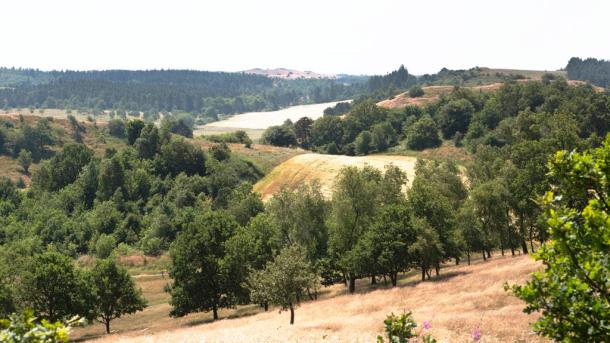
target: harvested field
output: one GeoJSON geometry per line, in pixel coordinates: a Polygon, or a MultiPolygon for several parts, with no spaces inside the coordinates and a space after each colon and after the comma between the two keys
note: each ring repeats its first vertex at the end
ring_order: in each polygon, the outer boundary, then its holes
{"type": "Polygon", "coordinates": [[[323,193],[328,196],[331,194],[336,176],[343,167],[348,166],[356,166],[361,167],[368,165],[383,170],[387,165],[392,164],[401,168],[407,173],[409,180],[413,180],[416,158],[409,156],[377,155],[359,156],[329,155],[313,153],[306,153],[291,158],[275,168],[254,186],[254,191],[261,193],[264,199],[268,199],[284,185],[290,188],[295,187],[304,182],[310,183],[315,180],[320,181],[323,193]]]}
{"type": "Polygon", "coordinates": [[[252,112],[240,114],[232,116],[227,119],[215,122],[209,123],[203,126],[203,130],[216,127],[225,130],[232,128],[235,130],[242,129],[265,129],[271,126],[277,125],[281,125],[285,120],[289,119],[294,122],[303,117],[308,117],[314,120],[323,116],[324,109],[336,105],[338,102],[323,103],[306,105],[293,106],[276,111],[260,112],[252,112]]]}
{"type": "MultiPolygon", "coordinates": [[[[448,266],[442,269],[441,276],[425,282],[420,282],[417,271],[409,272],[399,280],[399,287],[389,288],[382,283],[373,289],[366,278],[358,281],[356,294],[348,295],[343,285],[336,285],[323,289],[320,300],[304,303],[296,312],[294,325],[289,325],[289,312],[278,313],[276,308],[264,313],[254,307],[240,308],[234,311],[221,311],[221,320],[205,324],[209,319],[200,314],[174,319],[167,318],[169,306],[165,304],[151,306],[141,313],[117,320],[114,326],[120,333],[101,338],[98,342],[331,342],[375,342],[377,334],[383,334],[383,321],[388,313],[411,310],[420,326],[424,320],[429,320],[432,326],[430,333],[441,342],[472,342],[471,333],[476,327],[480,328],[483,342],[544,342],[531,332],[530,325],[537,317],[521,312],[525,304],[503,290],[503,282],[522,283],[540,266],[528,256],[506,257],[498,256],[487,262],[478,261],[471,266],[448,266]],[[242,316],[229,320],[228,317],[242,316]]],[[[90,333],[104,331],[100,325],[75,331],[76,336],[86,330],[90,333]]],[[[137,283],[158,289],[163,282],[150,280],[137,283]]]]}

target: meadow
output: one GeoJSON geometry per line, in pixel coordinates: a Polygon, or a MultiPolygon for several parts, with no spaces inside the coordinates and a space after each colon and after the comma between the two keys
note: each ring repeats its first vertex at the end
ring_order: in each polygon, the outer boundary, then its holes
{"type": "MultiPolygon", "coordinates": [[[[417,269],[402,275],[396,288],[390,288],[382,281],[372,287],[368,279],[358,280],[357,293],[349,295],[343,284],[337,284],[322,290],[319,300],[306,302],[296,310],[296,320],[294,325],[288,325],[288,313],[272,308],[265,313],[259,306],[249,305],[219,312],[221,320],[211,323],[211,313],[199,313],[176,319],[168,317],[170,307],[167,303],[169,296],[162,292],[163,285],[170,280],[158,274],[135,276],[136,282],[145,289],[145,294],[151,305],[142,312],[119,319],[114,324],[116,334],[101,338],[94,342],[204,342],[248,341],[269,342],[375,342],[377,334],[383,334],[383,321],[388,313],[411,310],[420,326],[425,319],[432,324],[431,333],[441,342],[470,342],[473,329],[480,328],[483,342],[544,342],[531,332],[530,325],[537,317],[522,312],[523,302],[503,290],[504,282],[512,283],[525,281],[540,266],[528,255],[502,257],[498,254],[488,261],[474,260],[472,265],[445,265],[441,276],[421,283],[417,269]]],[[[104,331],[100,324],[74,330],[74,339],[92,338],[104,331]]]]}

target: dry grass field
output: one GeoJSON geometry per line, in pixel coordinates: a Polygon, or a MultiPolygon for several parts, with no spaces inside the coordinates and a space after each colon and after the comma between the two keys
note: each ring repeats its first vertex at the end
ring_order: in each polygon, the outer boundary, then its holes
{"type": "Polygon", "coordinates": [[[291,106],[277,111],[257,112],[252,112],[234,115],[226,119],[206,124],[202,129],[211,128],[223,128],[223,130],[227,130],[231,128],[234,130],[245,129],[265,129],[271,126],[277,125],[281,125],[285,120],[289,119],[294,122],[303,117],[308,117],[314,120],[323,116],[324,109],[334,106],[337,102],[330,102],[326,103],[322,103],[306,105],[291,106]]]}
{"type": "Polygon", "coordinates": [[[264,199],[268,199],[283,186],[290,188],[294,188],[302,183],[309,183],[315,180],[319,181],[322,187],[322,191],[325,195],[330,196],[336,176],[343,167],[350,166],[362,167],[365,165],[369,165],[378,169],[383,170],[387,165],[392,164],[402,169],[407,173],[409,180],[413,180],[416,158],[411,156],[378,155],[358,156],[330,155],[311,153],[296,155],[275,168],[254,186],[254,191],[261,193],[264,199]]]}
{"type": "MultiPolygon", "coordinates": [[[[408,92],[401,93],[389,99],[383,100],[377,103],[378,106],[391,109],[400,108],[410,105],[423,106],[438,100],[441,95],[450,93],[455,88],[452,86],[429,86],[421,88],[424,90],[424,96],[413,98],[409,96],[408,92]]],[[[494,83],[492,84],[479,86],[465,87],[474,91],[489,92],[495,91],[501,87],[503,83],[494,83]]]]}
{"type": "MultiPolygon", "coordinates": [[[[211,323],[209,314],[196,314],[177,319],[167,317],[170,307],[160,299],[152,300],[167,281],[157,276],[137,277],[138,285],[145,287],[145,294],[152,305],[140,313],[119,319],[112,326],[118,333],[101,338],[95,342],[374,342],[377,335],[383,333],[383,321],[388,313],[411,309],[419,325],[425,320],[431,321],[431,334],[442,342],[472,342],[471,333],[476,328],[480,328],[483,342],[538,342],[543,341],[531,332],[530,325],[536,317],[522,312],[524,304],[503,290],[504,281],[523,283],[528,275],[539,268],[539,264],[528,256],[502,257],[498,255],[487,262],[476,261],[470,266],[465,265],[444,267],[440,277],[420,283],[418,271],[412,271],[403,276],[397,288],[390,288],[382,283],[375,287],[369,286],[369,280],[359,280],[356,295],[347,295],[344,285],[336,285],[324,289],[319,300],[305,303],[296,310],[295,325],[288,325],[289,314],[272,309],[266,313],[253,306],[221,311],[221,320],[211,323]]],[[[77,339],[91,338],[104,332],[100,324],[75,330],[73,337],[77,339]]]]}

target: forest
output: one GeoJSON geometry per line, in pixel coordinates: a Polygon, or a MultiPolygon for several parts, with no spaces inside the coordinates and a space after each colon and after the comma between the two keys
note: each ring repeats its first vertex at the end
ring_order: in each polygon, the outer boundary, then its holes
{"type": "Polygon", "coordinates": [[[582,59],[575,57],[571,58],[566,68],[568,78],[574,80],[586,80],[597,86],[606,88],[606,87],[610,86],[610,61],[591,58],[582,59]]]}
{"type": "Polygon", "coordinates": [[[348,99],[363,91],[366,78],[346,76],[335,79],[306,79],[290,80],[274,79],[263,76],[243,73],[211,72],[188,70],[160,70],[138,71],[119,70],[97,71],[57,71],[45,72],[28,69],[0,68],[0,105],[3,109],[12,108],[50,108],[77,109],[98,111],[111,110],[119,111],[166,112],[183,111],[215,119],[220,114],[231,114],[252,111],[273,110],[292,105],[348,99]]]}

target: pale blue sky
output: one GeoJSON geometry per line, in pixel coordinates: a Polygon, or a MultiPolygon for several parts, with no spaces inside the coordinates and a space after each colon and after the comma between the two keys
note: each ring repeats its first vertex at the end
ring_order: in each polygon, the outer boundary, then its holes
{"type": "Polygon", "coordinates": [[[8,0],[1,3],[0,65],[49,69],[122,69],[181,68],[236,71],[257,67],[269,68],[282,67],[328,73],[370,74],[387,72],[403,64],[414,74],[437,72],[442,66],[454,69],[476,66],[552,70],[564,67],[571,56],[610,58],[610,2],[599,0],[559,1],[526,0],[508,1],[475,0],[469,1],[433,0],[402,1],[394,0],[354,1],[311,0],[303,1],[278,0],[168,1],[142,0],[39,0],[8,0]]]}

